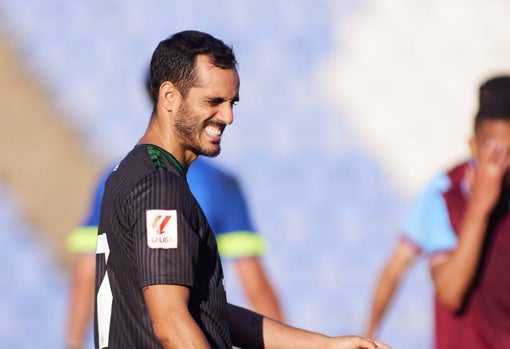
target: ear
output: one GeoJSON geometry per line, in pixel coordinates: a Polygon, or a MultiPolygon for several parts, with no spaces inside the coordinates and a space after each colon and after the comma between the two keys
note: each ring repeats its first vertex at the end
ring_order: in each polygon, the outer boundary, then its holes
{"type": "Polygon", "coordinates": [[[161,84],[159,91],[158,102],[165,110],[169,111],[175,110],[177,103],[179,103],[181,99],[181,96],[178,90],[173,83],[166,81],[161,84]]]}
{"type": "Polygon", "coordinates": [[[468,143],[471,155],[471,156],[476,157],[477,153],[477,145],[476,138],[474,135],[469,138],[468,143]]]}

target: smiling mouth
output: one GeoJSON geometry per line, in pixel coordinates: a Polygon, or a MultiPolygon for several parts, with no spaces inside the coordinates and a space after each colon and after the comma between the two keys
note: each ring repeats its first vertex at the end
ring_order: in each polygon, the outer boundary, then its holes
{"type": "Polygon", "coordinates": [[[205,128],[205,132],[209,135],[214,137],[218,137],[221,136],[223,130],[213,126],[208,126],[205,128]]]}

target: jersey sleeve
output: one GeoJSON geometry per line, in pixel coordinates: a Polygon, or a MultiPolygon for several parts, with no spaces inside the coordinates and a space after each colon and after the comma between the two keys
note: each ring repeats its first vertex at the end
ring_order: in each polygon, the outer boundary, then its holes
{"type": "Polygon", "coordinates": [[[448,186],[449,179],[443,174],[436,177],[418,196],[412,204],[409,212],[403,224],[402,229],[404,239],[415,245],[418,250],[426,254],[432,253],[436,251],[450,249],[454,247],[456,242],[456,237],[451,226],[446,206],[442,194],[443,190],[448,186]]]}
{"type": "Polygon", "coordinates": [[[242,258],[262,255],[266,249],[266,241],[254,230],[250,217],[247,204],[239,183],[233,178],[225,179],[225,183],[217,201],[220,203],[221,211],[217,214],[221,215],[217,221],[217,227],[212,227],[215,232],[221,257],[230,258],[242,258]]]}
{"type": "Polygon", "coordinates": [[[197,214],[196,203],[190,193],[185,181],[174,174],[167,171],[156,171],[137,185],[131,196],[132,203],[126,207],[132,207],[133,211],[130,215],[134,219],[133,242],[141,287],[157,284],[175,284],[187,286],[192,286],[194,281],[197,262],[201,256],[201,252],[208,252],[202,246],[200,236],[204,235],[203,228],[194,223],[198,219],[192,215],[197,214]]]}

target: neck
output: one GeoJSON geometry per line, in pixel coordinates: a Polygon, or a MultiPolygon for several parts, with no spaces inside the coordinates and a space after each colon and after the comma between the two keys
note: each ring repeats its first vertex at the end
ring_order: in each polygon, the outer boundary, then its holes
{"type": "Polygon", "coordinates": [[[163,149],[169,153],[180,163],[186,173],[190,165],[198,156],[194,153],[185,149],[178,143],[173,140],[169,135],[165,136],[161,133],[154,130],[148,128],[144,135],[140,139],[136,144],[151,144],[163,149]]]}

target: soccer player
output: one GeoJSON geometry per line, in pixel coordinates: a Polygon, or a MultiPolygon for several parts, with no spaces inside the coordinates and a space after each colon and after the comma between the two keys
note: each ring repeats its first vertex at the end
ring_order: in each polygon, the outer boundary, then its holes
{"type": "Polygon", "coordinates": [[[510,76],[496,76],[481,85],[479,95],[479,109],[474,121],[474,135],[469,141],[472,158],[437,176],[422,192],[415,202],[403,229],[405,235],[401,240],[383,270],[374,297],[366,333],[373,335],[388,303],[391,299],[401,277],[413,260],[421,253],[428,256],[435,292],[435,349],[510,347],[510,318],[507,311],[510,307],[510,299],[506,296],[510,291],[510,217],[509,213],[510,193],[510,76]]]}
{"type": "Polygon", "coordinates": [[[219,155],[221,137],[225,127],[233,122],[233,106],[239,99],[239,79],[235,57],[232,49],[221,41],[205,33],[194,31],[185,31],[173,35],[159,44],[153,54],[151,62],[150,81],[154,107],[147,129],[137,145],[125,157],[107,179],[101,210],[97,245],[96,276],[95,342],[98,348],[230,348],[234,345],[249,348],[388,348],[384,344],[357,336],[332,337],[288,326],[278,321],[227,303],[223,282],[223,274],[215,238],[205,216],[187,184],[186,173],[190,165],[199,155],[214,156],[219,155]]]}
{"type": "MultiPolygon", "coordinates": [[[[259,313],[279,321],[284,320],[279,300],[261,260],[268,246],[264,238],[256,232],[249,214],[247,201],[235,176],[223,168],[199,156],[192,164],[187,173],[187,180],[192,192],[203,210],[217,240],[219,253],[222,258],[233,265],[243,291],[252,309],[259,313]]],[[[105,182],[114,167],[106,170],[96,185],[94,198],[84,223],[70,233],[67,240],[67,248],[74,256],[74,263],[68,309],[66,338],[67,348],[81,348],[86,338],[93,309],[95,274],[96,245],[100,207],[105,182]]],[[[148,96],[151,94],[147,85],[148,96]]]]}
{"type": "MultiPolygon", "coordinates": [[[[200,157],[188,168],[187,179],[191,190],[205,213],[217,240],[219,253],[221,257],[234,265],[243,290],[253,310],[282,322],[283,317],[277,296],[268,276],[263,267],[261,259],[266,249],[266,242],[254,229],[248,210],[247,203],[239,183],[234,176],[222,168],[200,157]]],[[[81,348],[86,336],[93,310],[95,273],[95,255],[100,206],[106,179],[114,168],[108,168],[97,183],[94,197],[90,210],[83,224],[72,231],[69,235],[67,241],[68,250],[75,256],[68,310],[66,339],[68,348],[81,348]]]]}

